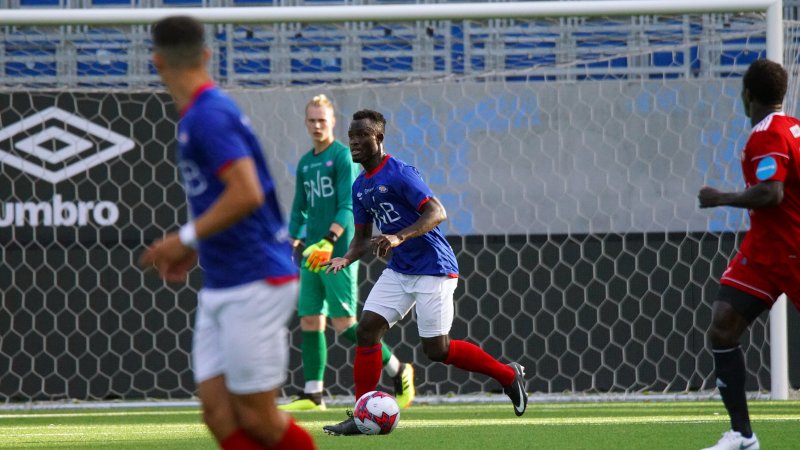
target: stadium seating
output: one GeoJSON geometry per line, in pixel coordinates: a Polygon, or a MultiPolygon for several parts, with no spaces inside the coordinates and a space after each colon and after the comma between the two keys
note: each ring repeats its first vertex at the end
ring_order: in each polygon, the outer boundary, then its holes
{"type": "MultiPolygon", "coordinates": [[[[765,54],[765,37],[743,38],[741,32],[758,25],[758,18],[720,14],[700,23],[682,18],[648,18],[630,19],[584,18],[536,20],[446,21],[324,25],[296,24],[248,26],[215,25],[213,68],[219,78],[233,84],[257,86],[357,81],[396,81],[413,75],[418,78],[463,75],[488,70],[501,74],[507,81],[579,80],[694,77],[703,73],[715,76],[738,76],[751,61],[765,54]],[[721,48],[701,50],[691,39],[705,34],[723,36],[721,48]]],[[[155,72],[146,64],[132,64],[132,60],[150,51],[146,26],[132,33],[130,28],[87,29],[84,35],[66,27],[8,27],[0,30],[3,83],[35,77],[44,84],[59,80],[75,86],[100,86],[154,82],[155,72]]],[[[9,8],[172,7],[190,6],[339,5],[370,3],[414,3],[404,0],[4,0],[9,8]]]]}

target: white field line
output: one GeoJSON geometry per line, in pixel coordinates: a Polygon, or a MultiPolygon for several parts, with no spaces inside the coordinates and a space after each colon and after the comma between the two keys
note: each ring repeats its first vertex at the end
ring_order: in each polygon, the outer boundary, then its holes
{"type": "MultiPolygon", "coordinates": [[[[644,416],[622,417],[594,417],[572,418],[520,418],[498,419],[474,419],[444,420],[440,419],[426,420],[401,420],[397,427],[408,428],[459,427],[500,426],[555,426],[588,425],[657,424],[677,424],[727,422],[729,420],[727,416],[644,416]]],[[[760,415],[750,416],[753,421],[765,422],[800,421],[800,413],[790,415],[760,415]]],[[[329,422],[315,421],[303,421],[302,425],[307,428],[312,428],[329,424],[329,422]]]]}
{"type": "Polygon", "coordinates": [[[200,417],[200,409],[188,409],[186,410],[177,410],[129,411],[104,411],[92,412],[82,411],[70,412],[48,413],[0,413],[0,425],[4,419],[41,418],[61,418],[84,417],[102,417],[125,416],[152,416],[175,415],[194,415],[200,417]]]}
{"type": "Polygon", "coordinates": [[[157,437],[161,439],[184,439],[190,436],[209,435],[205,425],[201,423],[195,424],[159,424],[137,425],[88,425],[84,424],[68,425],[59,425],[53,424],[46,427],[39,425],[35,427],[23,426],[18,426],[7,428],[0,428],[0,438],[4,442],[36,438],[40,439],[44,437],[82,438],[88,441],[127,441],[157,437]],[[29,428],[35,428],[36,432],[30,432],[29,428]]]}
{"type": "MultiPolygon", "coordinates": [[[[0,427],[0,440],[6,442],[10,439],[24,440],[33,438],[40,439],[45,436],[56,436],[66,438],[90,438],[89,441],[116,439],[124,436],[126,440],[140,438],[144,439],[154,436],[170,439],[179,439],[194,435],[206,435],[207,431],[204,425],[199,422],[194,424],[115,425],[110,424],[96,425],[79,424],[71,425],[61,425],[53,424],[43,429],[39,424],[35,433],[29,432],[29,426],[0,427]]],[[[727,416],[687,415],[679,416],[592,417],[574,418],[532,418],[436,420],[401,420],[398,428],[422,428],[508,426],[553,426],[647,424],[681,424],[727,422],[727,416]]],[[[766,414],[753,416],[752,419],[761,422],[800,422],[800,414],[766,414]]],[[[320,428],[331,421],[302,421],[302,426],[309,429],[320,428]]],[[[86,416],[86,413],[68,414],[27,415],[23,416],[62,418],[77,415],[86,416]]],[[[140,411],[132,414],[141,415],[154,413],[140,411]]]]}

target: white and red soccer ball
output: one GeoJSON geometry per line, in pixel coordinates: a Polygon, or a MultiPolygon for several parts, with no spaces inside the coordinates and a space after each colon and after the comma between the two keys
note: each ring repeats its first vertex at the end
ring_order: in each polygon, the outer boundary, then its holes
{"type": "Polygon", "coordinates": [[[368,435],[387,434],[391,433],[398,424],[400,416],[400,409],[394,397],[382,391],[370,391],[359,398],[356,403],[353,413],[354,420],[361,433],[368,435]]]}

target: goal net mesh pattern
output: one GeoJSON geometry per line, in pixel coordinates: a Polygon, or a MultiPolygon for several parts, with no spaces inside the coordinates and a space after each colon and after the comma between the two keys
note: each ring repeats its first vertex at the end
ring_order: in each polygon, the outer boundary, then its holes
{"type": "MultiPolygon", "coordinates": [[[[312,96],[324,92],[337,105],[337,136],[344,138],[351,113],[362,108],[378,109],[387,116],[386,151],[418,167],[449,213],[443,227],[457,254],[461,272],[452,338],[470,340],[505,362],[520,361],[530,374],[528,390],[537,393],[693,393],[714,390],[713,363],[704,336],[718,279],[747,225],[746,213],[733,209],[698,210],[695,195],[704,183],[731,191],[744,186],[737,157],[750,131],[740,103],[741,75],[751,60],[765,56],[765,23],[760,13],[599,18],[509,19],[383,23],[208,25],[214,78],[242,105],[262,139],[285,212],[291,203],[296,162],[311,145],[303,125],[303,107],[312,96]]],[[[0,27],[0,293],[0,400],[4,402],[64,399],[190,398],[194,392],[190,364],[192,320],[201,275],[195,270],[187,286],[170,286],[134,267],[144,245],[187,221],[174,158],[176,114],[150,63],[149,26],[99,27],[66,25],[54,27],[0,27]]],[[[437,395],[498,391],[499,386],[488,378],[429,362],[420,349],[414,315],[394,327],[385,338],[401,360],[415,362],[419,393],[437,395]]],[[[743,339],[750,391],[769,389],[767,326],[762,316],[743,339]]],[[[352,395],[352,348],[329,332],[328,394],[352,395]]],[[[286,394],[303,387],[298,319],[292,322],[292,357],[286,394]]],[[[798,23],[786,22],[786,62],[796,81],[798,23]]],[[[362,300],[386,263],[369,258],[361,268],[362,300]]],[[[788,110],[795,114],[796,84],[792,85],[788,110]]]]}

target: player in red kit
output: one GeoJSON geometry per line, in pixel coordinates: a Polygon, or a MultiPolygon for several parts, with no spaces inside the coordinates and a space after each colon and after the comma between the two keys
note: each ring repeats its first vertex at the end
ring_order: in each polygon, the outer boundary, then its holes
{"type": "Polygon", "coordinates": [[[742,170],[747,189],[739,192],[722,192],[707,186],[701,189],[698,196],[700,207],[731,206],[749,209],[751,225],[739,249],[720,279],[720,289],[712,308],[712,322],[707,332],[715,362],[716,383],[731,420],[731,430],[725,433],[716,445],[705,450],[747,449],[759,450],[759,441],[751,429],[745,391],[746,364],[738,341],[746,329],[760,314],[771,307],[781,294],[786,294],[800,310],[800,120],[784,115],[782,105],[787,89],[787,72],[777,63],[767,60],[757,60],[751,64],[743,78],[742,98],[746,115],[750,118],[753,129],[742,154],[742,170]]]}

